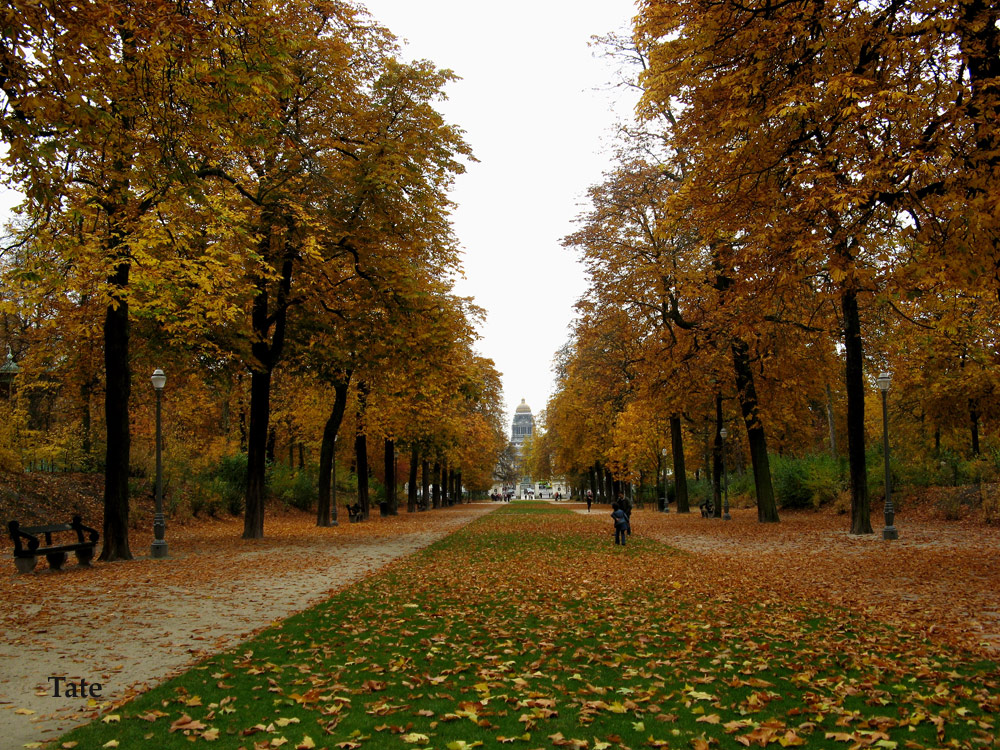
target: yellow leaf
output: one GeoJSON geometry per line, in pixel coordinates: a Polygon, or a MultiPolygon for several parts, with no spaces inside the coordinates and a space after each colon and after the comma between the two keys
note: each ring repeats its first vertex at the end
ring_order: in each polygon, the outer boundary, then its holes
{"type": "Polygon", "coordinates": [[[121,718],[119,714],[110,714],[105,716],[100,720],[104,723],[120,723],[121,718]]]}
{"type": "Polygon", "coordinates": [[[20,708],[16,709],[14,713],[18,715],[31,715],[35,713],[32,709],[20,708]]]}
{"type": "Polygon", "coordinates": [[[305,735],[300,743],[296,746],[296,750],[312,750],[316,747],[315,743],[309,735],[305,735]]]}
{"type": "Polygon", "coordinates": [[[117,740],[111,740],[101,746],[104,748],[116,748],[120,746],[117,740]]]}

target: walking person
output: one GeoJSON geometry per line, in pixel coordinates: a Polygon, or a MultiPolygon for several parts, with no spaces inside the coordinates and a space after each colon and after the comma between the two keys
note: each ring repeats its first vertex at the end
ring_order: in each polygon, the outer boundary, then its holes
{"type": "Polygon", "coordinates": [[[593,499],[592,491],[588,489],[586,493],[586,501],[588,513],[590,512],[593,499]]]}
{"type": "Polygon", "coordinates": [[[614,522],[615,538],[615,544],[625,546],[626,542],[626,534],[628,526],[628,520],[623,510],[616,501],[613,506],[612,518],[614,522]]]}
{"type": "Polygon", "coordinates": [[[632,532],[631,527],[631,516],[633,508],[633,505],[630,499],[620,492],[618,496],[618,504],[625,515],[626,521],[627,534],[631,535],[632,532]]]}

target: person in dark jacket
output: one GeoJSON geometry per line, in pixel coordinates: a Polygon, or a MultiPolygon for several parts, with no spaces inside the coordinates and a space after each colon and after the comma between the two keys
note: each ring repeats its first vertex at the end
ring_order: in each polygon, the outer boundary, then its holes
{"type": "Polygon", "coordinates": [[[628,520],[623,509],[620,506],[616,501],[613,506],[612,518],[614,522],[615,536],[615,544],[624,546],[626,543],[626,535],[628,527],[628,520]]]}

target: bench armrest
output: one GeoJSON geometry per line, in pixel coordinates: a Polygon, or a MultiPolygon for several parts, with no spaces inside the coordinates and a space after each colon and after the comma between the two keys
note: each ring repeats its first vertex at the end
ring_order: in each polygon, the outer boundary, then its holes
{"type": "Polygon", "coordinates": [[[82,523],[82,519],[80,515],[74,515],[71,526],[77,533],[78,538],[81,543],[87,541],[95,545],[100,536],[98,531],[82,523]],[[89,540],[84,538],[85,531],[89,535],[89,540]]]}
{"type": "Polygon", "coordinates": [[[22,543],[22,539],[27,542],[27,552],[34,552],[40,545],[40,539],[36,536],[21,530],[20,525],[17,521],[10,521],[8,525],[9,533],[15,548],[15,554],[25,551],[22,543]]]}

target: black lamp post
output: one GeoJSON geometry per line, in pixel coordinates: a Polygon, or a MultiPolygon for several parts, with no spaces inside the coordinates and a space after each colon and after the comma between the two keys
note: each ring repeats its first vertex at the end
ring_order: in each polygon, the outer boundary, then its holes
{"type": "Polygon", "coordinates": [[[666,461],[667,451],[665,447],[661,449],[662,464],[663,492],[662,499],[663,497],[662,509],[664,513],[669,512],[669,501],[667,481],[667,465],[666,461]]]}
{"type": "Polygon", "coordinates": [[[166,382],[166,374],[158,367],[151,376],[151,381],[156,394],[156,479],[154,529],[154,540],[151,546],[151,557],[158,559],[166,558],[168,554],[168,546],[165,540],[165,520],[163,510],[162,477],[161,400],[162,391],[166,382]]]}
{"type": "Polygon", "coordinates": [[[728,494],[728,474],[726,466],[726,458],[725,441],[728,436],[728,432],[726,428],[722,427],[719,432],[722,442],[722,446],[723,482],[724,501],[723,502],[723,520],[731,520],[729,509],[728,494]]]}
{"type": "Polygon", "coordinates": [[[883,433],[884,466],[885,474],[885,499],[884,512],[885,526],[883,530],[883,539],[890,540],[898,539],[898,531],[894,525],[894,511],[891,496],[890,454],[888,424],[887,395],[891,382],[891,374],[887,372],[881,372],[876,381],[882,397],[883,433]]]}

